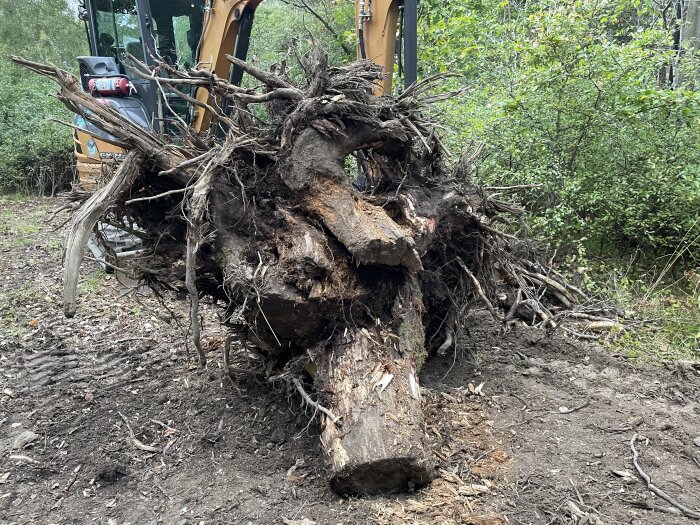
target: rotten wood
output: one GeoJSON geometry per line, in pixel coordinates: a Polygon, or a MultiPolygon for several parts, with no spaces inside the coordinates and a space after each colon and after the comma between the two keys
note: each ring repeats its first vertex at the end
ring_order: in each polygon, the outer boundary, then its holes
{"type": "Polygon", "coordinates": [[[321,345],[313,351],[312,358],[317,368],[316,379],[317,390],[329,399],[329,405],[339,420],[334,420],[326,415],[322,419],[322,445],[329,459],[332,487],[341,494],[365,494],[399,492],[423,486],[433,478],[433,462],[424,438],[424,422],[422,412],[417,359],[424,351],[424,335],[420,312],[422,304],[416,282],[408,282],[400,291],[393,308],[403,320],[396,326],[377,325],[349,329],[336,337],[327,345],[321,345]]]}

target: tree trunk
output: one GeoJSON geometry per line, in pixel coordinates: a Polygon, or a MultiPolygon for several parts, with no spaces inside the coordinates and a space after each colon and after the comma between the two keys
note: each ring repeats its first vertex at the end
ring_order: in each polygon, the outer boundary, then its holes
{"type": "Polygon", "coordinates": [[[327,402],[338,422],[323,413],[321,443],[328,457],[333,489],[342,494],[362,494],[400,492],[426,485],[433,478],[433,460],[424,440],[424,423],[420,400],[417,359],[423,359],[425,336],[420,312],[423,307],[419,288],[414,281],[403,286],[392,308],[393,326],[377,325],[366,327],[354,327],[333,338],[331,343],[318,347],[312,355],[316,370],[316,389],[327,402]]]}
{"type": "Polygon", "coordinates": [[[681,19],[680,20],[680,37],[678,47],[678,53],[674,70],[674,87],[697,90],[698,76],[700,73],[697,69],[697,54],[700,49],[700,7],[697,0],[680,2],[681,19]]]}

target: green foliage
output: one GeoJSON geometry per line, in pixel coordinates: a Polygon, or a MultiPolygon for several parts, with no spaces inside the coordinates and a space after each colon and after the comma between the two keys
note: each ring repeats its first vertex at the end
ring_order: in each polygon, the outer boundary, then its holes
{"type": "Polygon", "coordinates": [[[638,319],[639,323],[630,331],[623,332],[618,338],[611,343],[612,349],[633,358],[651,362],[665,362],[686,361],[697,362],[700,357],[700,274],[692,270],[686,270],[683,275],[675,277],[673,285],[665,288],[659,288],[660,279],[644,275],[635,276],[627,272],[612,271],[603,264],[598,270],[598,281],[596,288],[607,297],[615,301],[622,306],[628,319],[638,319]],[[609,277],[603,280],[602,275],[609,277]]]}
{"type": "Polygon", "coordinates": [[[293,76],[297,76],[301,74],[293,49],[302,54],[308,50],[313,40],[319,44],[329,56],[329,63],[339,65],[355,60],[353,55],[349,55],[343,50],[342,45],[354,52],[354,44],[347,45],[346,41],[348,30],[354,35],[354,14],[352,1],[345,0],[335,3],[325,0],[306,3],[310,8],[328,23],[329,28],[325,27],[319,20],[299,3],[276,0],[267,0],[257,7],[251,37],[251,43],[248,57],[259,66],[267,70],[273,64],[286,60],[293,76]]]}
{"type": "MultiPolygon", "coordinates": [[[[552,0],[523,4],[505,1],[495,4],[475,0],[447,5],[430,0],[422,4],[426,12],[421,29],[421,63],[425,74],[445,70],[463,72],[468,90],[464,98],[450,102],[444,110],[455,131],[452,143],[472,139],[486,141],[488,156],[479,169],[483,181],[497,185],[528,184],[535,186],[519,196],[530,212],[535,231],[551,243],[578,244],[590,252],[618,254],[637,249],[649,257],[672,252],[692,226],[700,206],[700,98],[695,91],[675,89],[659,78],[673,60],[670,31],[664,29],[652,2],[623,0],[559,2],[552,0]]],[[[690,259],[700,260],[700,243],[689,249],[690,259]]]]}
{"type": "Polygon", "coordinates": [[[49,82],[10,63],[7,55],[15,54],[38,60],[51,62],[70,69],[75,68],[75,57],[87,51],[85,32],[74,13],[69,10],[65,1],[39,1],[17,2],[9,0],[0,0],[0,101],[0,193],[43,191],[52,179],[63,178],[70,169],[71,147],[71,134],[68,128],[49,122],[50,117],[70,121],[70,115],[59,102],[49,96],[56,89],[49,82]]]}

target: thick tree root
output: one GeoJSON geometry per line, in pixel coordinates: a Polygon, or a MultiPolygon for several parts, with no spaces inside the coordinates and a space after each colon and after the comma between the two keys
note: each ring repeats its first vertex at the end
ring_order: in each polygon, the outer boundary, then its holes
{"type": "Polygon", "coordinates": [[[64,297],[63,302],[64,312],[67,317],[73,317],[77,310],[77,301],[76,294],[80,268],[90,235],[97,223],[115,203],[131,190],[131,186],[141,173],[141,166],[145,157],[137,150],[133,150],[127,156],[108,184],[96,191],[77,211],[73,216],[66,244],[64,255],[64,297]]]}

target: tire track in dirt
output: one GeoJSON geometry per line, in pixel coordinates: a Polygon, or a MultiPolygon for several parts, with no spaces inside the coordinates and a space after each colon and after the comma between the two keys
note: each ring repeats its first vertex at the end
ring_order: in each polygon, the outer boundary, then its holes
{"type": "Polygon", "coordinates": [[[13,372],[24,386],[25,392],[40,397],[55,389],[62,390],[69,390],[75,386],[84,386],[99,385],[101,389],[112,389],[143,380],[150,366],[162,360],[160,354],[149,341],[122,343],[99,342],[94,346],[83,347],[67,346],[55,335],[46,333],[36,339],[43,340],[38,347],[30,348],[23,345],[17,349],[18,358],[13,372]]]}

